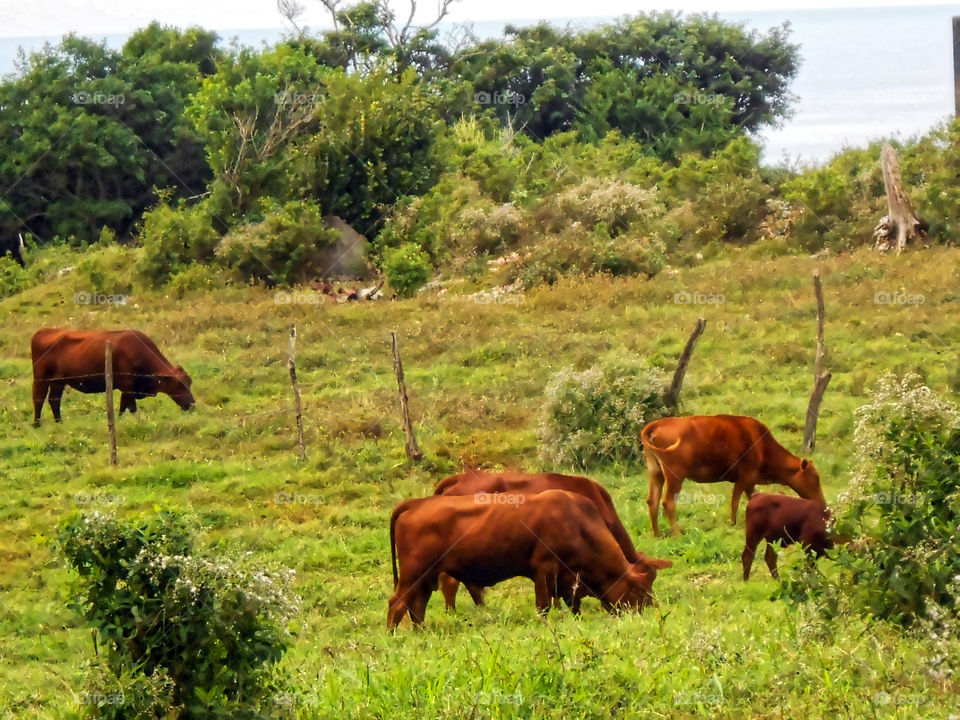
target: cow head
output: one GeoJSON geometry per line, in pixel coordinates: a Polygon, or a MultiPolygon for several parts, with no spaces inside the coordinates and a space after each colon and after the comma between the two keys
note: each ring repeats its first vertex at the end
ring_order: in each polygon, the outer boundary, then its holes
{"type": "Polygon", "coordinates": [[[177,366],[174,370],[174,375],[162,377],[159,390],[167,394],[184,410],[189,410],[194,406],[195,400],[190,389],[192,381],[182,366],[177,366]]]}
{"type": "MultiPolygon", "coordinates": [[[[611,586],[601,601],[604,608],[611,612],[618,612],[622,610],[634,610],[638,611],[654,603],[651,591],[656,572],[642,561],[630,565],[626,574],[611,586]]],[[[666,563],[670,565],[669,561],[656,561],[666,563]]]]}
{"type": "Polygon", "coordinates": [[[819,473],[812,462],[806,459],[801,459],[798,464],[794,473],[786,482],[800,497],[818,502],[825,506],[825,499],[822,490],[819,473]]]}

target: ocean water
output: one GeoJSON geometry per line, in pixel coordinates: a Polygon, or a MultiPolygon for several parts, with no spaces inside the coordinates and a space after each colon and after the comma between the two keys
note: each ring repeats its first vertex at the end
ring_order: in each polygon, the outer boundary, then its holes
{"type": "MultiPolygon", "coordinates": [[[[763,145],[766,163],[815,164],[823,161],[844,148],[863,146],[873,140],[890,137],[905,139],[924,132],[954,116],[951,16],[960,14],[960,4],[914,8],[871,8],[720,13],[720,17],[762,30],[788,22],[791,26],[791,41],[800,45],[802,64],[790,90],[796,95],[793,115],[778,128],[766,129],[758,139],[763,145]]],[[[37,51],[46,42],[57,42],[57,37],[0,38],[0,73],[12,72],[18,46],[37,51]]],[[[221,37],[257,47],[277,41],[284,34],[281,29],[235,30],[218,30],[221,37]]],[[[472,29],[480,37],[498,37],[507,23],[518,25],[536,23],[537,19],[516,19],[499,22],[477,22],[472,29]]],[[[608,21],[612,18],[550,19],[558,25],[588,26],[608,21]]],[[[127,35],[110,35],[105,38],[110,47],[120,47],[127,35]]]]}

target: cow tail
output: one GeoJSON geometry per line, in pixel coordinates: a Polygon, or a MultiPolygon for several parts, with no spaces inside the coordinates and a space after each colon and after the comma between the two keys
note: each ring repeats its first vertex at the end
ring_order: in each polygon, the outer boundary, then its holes
{"type": "Polygon", "coordinates": [[[451,487],[455,485],[459,482],[460,476],[454,475],[441,480],[436,486],[434,492],[435,495],[439,495],[443,494],[451,487]]]}
{"type": "Polygon", "coordinates": [[[666,448],[660,448],[654,445],[651,438],[654,423],[650,423],[644,427],[641,433],[641,441],[643,445],[658,453],[665,452],[670,452],[676,449],[680,445],[681,439],[679,436],[676,441],[666,448]]]}
{"type": "Polygon", "coordinates": [[[390,540],[394,587],[396,587],[398,582],[398,570],[395,536],[395,526],[398,516],[408,509],[409,505],[407,502],[403,502],[395,508],[391,516],[390,525],[390,540]]]}

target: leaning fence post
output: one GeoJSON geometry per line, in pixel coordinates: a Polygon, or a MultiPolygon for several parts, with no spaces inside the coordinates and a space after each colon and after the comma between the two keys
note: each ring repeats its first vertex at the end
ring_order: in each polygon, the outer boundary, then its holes
{"type": "Polygon", "coordinates": [[[675,414],[678,410],[680,392],[687,368],[695,346],[706,327],[706,318],[698,318],[697,323],[682,352],[671,383],[664,397],[664,402],[669,411],[675,414]]]}
{"type": "Polygon", "coordinates": [[[394,367],[399,389],[403,428],[406,439],[406,453],[409,459],[417,461],[422,460],[423,454],[416,442],[409,413],[408,400],[401,360],[398,351],[395,331],[391,332],[394,367]]]}
{"type": "Polygon", "coordinates": [[[814,449],[816,437],[816,430],[822,399],[832,375],[823,369],[825,352],[824,331],[825,310],[819,268],[813,271],[814,288],[817,304],[817,346],[814,369],[814,387],[809,402],[806,417],[804,437],[802,447],[804,453],[810,453],[814,449]]]}
{"type": "Polygon", "coordinates": [[[298,449],[299,447],[298,456],[299,461],[305,461],[306,459],[303,429],[302,404],[301,395],[295,369],[295,351],[296,329],[295,325],[291,325],[288,358],[288,365],[291,382],[293,390],[297,429],[298,449]]]}
{"type": "Polygon", "coordinates": [[[106,406],[110,451],[110,463],[113,467],[117,465],[117,454],[115,421],[113,392],[114,388],[113,381],[113,351],[112,344],[109,340],[106,342],[105,355],[105,378],[106,406]]]}

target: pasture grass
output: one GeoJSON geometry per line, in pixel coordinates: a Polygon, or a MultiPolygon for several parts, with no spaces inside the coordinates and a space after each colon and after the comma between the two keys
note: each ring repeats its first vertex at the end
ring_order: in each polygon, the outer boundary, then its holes
{"type": "MultiPolygon", "coordinates": [[[[303,718],[633,718],[957,717],[957,683],[928,673],[930,642],[877,622],[850,617],[829,625],[770,598],[777,587],[760,558],[747,585],[739,579],[744,522],[729,526],[729,485],[683,486],[697,501],[677,508],[683,536],[654,540],[647,521],[645,468],[620,466],[588,473],[606,485],[641,551],[674,561],[654,585],[659,606],[638,615],[608,616],[591,600],[578,620],[565,610],[537,619],[530,582],[516,578],[489,591],[487,607],[475,608],[463,592],[456,614],[446,614],[438,594],[428,606],[426,630],[385,631],[386,601],[392,590],[387,522],[391,508],[403,498],[428,494],[438,480],[469,465],[538,469],[537,434],[544,389],[552,373],[569,366],[581,370],[607,355],[643,356],[670,372],[698,315],[709,322],[691,363],[682,397],[683,412],[756,415],[788,449],[798,452],[812,376],[815,307],[810,272],[821,268],[827,309],[827,368],[834,373],[822,410],[815,454],[829,503],[843,487],[852,462],[854,413],[876,378],[888,370],[920,372],[936,392],[950,396],[960,387],[960,250],[939,248],[883,257],[866,250],[822,260],[724,248],[707,262],[664,272],[654,279],[574,278],[528,292],[519,304],[480,304],[453,294],[371,304],[278,306],[267,288],[234,286],[178,294],[135,290],[124,306],[77,305],[74,294],[90,290],[76,273],[52,274],[48,282],[0,302],[0,494],[0,713],[4,717],[75,718],[85,663],[92,652],[90,629],[67,607],[70,581],[53,544],[58,524],[72,512],[100,509],[126,516],[174,507],[194,514],[206,529],[200,541],[207,550],[295,568],[302,609],[280,670],[291,688],[275,710],[303,718]],[[65,392],[62,425],[55,425],[47,407],[40,428],[32,428],[29,338],[41,326],[140,328],[192,375],[198,408],[184,414],[166,397],[142,400],[138,414],[118,419],[119,468],[109,467],[102,396],[65,392]],[[423,462],[413,466],[405,458],[389,341],[397,330],[423,462]],[[297,366],[303,395],[308,460],[298,464],[286,357],[290,324],[297,324],[297,366]],[[923,305],[875,304],[876,292],[924,294],[923,305]],[[723,304],[695,305],[674,302],[678,292],[723,296],[723,304]]],[[[135,250],[105,259],[126,286],[135,250]]]]}

